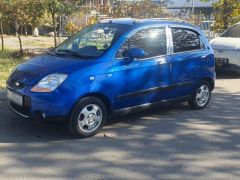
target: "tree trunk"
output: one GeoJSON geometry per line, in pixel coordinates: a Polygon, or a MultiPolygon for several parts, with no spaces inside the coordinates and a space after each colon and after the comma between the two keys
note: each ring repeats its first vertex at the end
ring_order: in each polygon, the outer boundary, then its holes
{"type": "Polygon", "coordinates": [[[55,15],[53,12],[52,14],[53,25],[54,31],[54,46],[57,47],[57,37],[56,26],[56,22],[55,15]]]}
{"type": "Polygon", "coordinates": [[[15,23],[15,29],[16,33],[15,31],[16,35],[17,37],[19,33],[18,34],[19,26],[19,25],[16,21],[15,23]]]}
{"type": "Polygon", "coordinates": [[[39,36],[39,32],[38,27],[34,27],[33,30],[33,35],[34,37],[38,37],[39,36]]]}
{"type": "Polygon", "coordinates": [[[3,30],[3,23],[1,18],[0,23],[0,32],[1,36],[2,48],[2,52],[4,49],[4,43],[3,30]]]}
{"type": "Polygon", "coordinates": [[[25,31],[24,35],[27,36],[28,35],[28,31],[27,27],[24,29],[25,31]]]}
{"type": "Polygon", "coordinates": [[[23,55],[22,41],[20,35],[18,34],[19,43],[20,47],[20,54],[23,55]]]}
{"type": "Polygon", "coordinates": [[[23,35],[23,28],[21,26],[20,30],[20,34],[23,35]]]}
{"type": "Polygon", "coordinates": [[[58,36],[58,43],[60,44],[61,43],[61,39],[62,27],[62,18],[60,15],[59,19],[59,23],[58,36]]]}

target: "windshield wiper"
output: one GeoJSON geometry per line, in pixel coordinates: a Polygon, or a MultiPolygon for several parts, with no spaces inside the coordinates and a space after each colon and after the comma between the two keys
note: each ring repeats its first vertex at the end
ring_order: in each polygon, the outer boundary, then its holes
{"type": "Polygon", "coordinates": [[[66,53],[74,56],[79,57],[86,59],[87,59],[87,56],[82,55],[75,51],[70,50],[66,49],[57,49],[59,50],[55,50],[56,55],[57,54],[60,54],[61,55],[66,53]]]}

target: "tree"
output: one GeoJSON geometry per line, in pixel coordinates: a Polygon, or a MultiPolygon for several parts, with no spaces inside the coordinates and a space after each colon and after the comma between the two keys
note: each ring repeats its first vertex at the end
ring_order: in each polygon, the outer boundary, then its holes
{"type": "MultiPolygon", "coordinates": [[[[217,31],[221,31],[225,30],[232,25],[240,21],[240,0],[219,0],[218,2],[214,3],[213,4],[214,13],[213,14],[215,22],[214,25],[213,30],[217,31]]],[[[207,2],[211,0],[209,0],[202,0],[200,1],[207,2]]]]}
{"type": "Polygon", "coordinates": [[[72,22],[71,22],[67,23],[67,25],[65,27],[66,31],[71,35],[73,35],[77,30],[77,26],[72,22]]]}
{"type": "MultiPolygon", "coordinates": [[[[42,21],[43,17],[45,13],[45,0],[0,0],[3,2],[4,6],[4,11],[7,16],[8,22],[11,22],[12,26],[13,24],[15,28],[16,37],[17,36],[19,40],[20,53],[23,54],[22,40],[21,39],[20,33],[20,29],[24,28],[26,29],[30,26],[32,26],[34,31],[34,28],[38,26],[42,21]]],[[[0,8],[3,6],[1,2],[0,8]]]]}
{"type": "Polygon", "coordinates": [[[18,36],[20,49],[20,54],[23,54],[23,50],[21,37],[19,31],[21,26],[22,27],[27,27],[29,24],[29,20],[28,16],[26,12],[26,5],[28,0],[7,0],[6,3],[6,13],[7,13],[9,17],[8,16],[9,21],[11,21],[15,26],[15,31],[17,38],[18,36]]]}
{"type": "Polygon", "coordinates": [[[84,3],[86,1],[84,0],[50,0],[52,1],[46,0],[46,6],[48,10],[48,11],[51,15],[53,28],[54,30],[54,42],[55,48],[57,45],[57,19],[60,19],[60,16],[64,15],[68,15],[73,13],[73,12],[77,10],[78,6],[84,3]]]}
{"type": "Polygon", "coordinates": [[[121,1],[117,1],[113,2],[113,7],[110,12],[111,12],[110,15],[112,17],[117,17],[115,18],[122,17],[143,18],[159,18],[168,16],[164,7],[160,4],[156,4],[154,3],[150,0],[144,0],[142,1],[134,1],[130,3],[130,2],[121,1]]]}
{"type": "Polygon", "coordinates": [[[28,23],[32,28],[32,32],[33,36],[39,36],[38,30],[38,26],[43,23],[45,19],[44,18],[45,12],[46,12],[44,4],[44,0],[27,0],[25,6],[25,12],[27,16],[28,22],[30,23],[28,23]]]}
{"type": "Polygon", "coordinates": [[[215,21],[214,28],[215,31],[220,31],[225,30],[230,26],[240,21],[240,1],[238,0],[218,0],[220,1],[216,3],[215,2],[213,6],[214,8],[214,17],[215,21]]]}

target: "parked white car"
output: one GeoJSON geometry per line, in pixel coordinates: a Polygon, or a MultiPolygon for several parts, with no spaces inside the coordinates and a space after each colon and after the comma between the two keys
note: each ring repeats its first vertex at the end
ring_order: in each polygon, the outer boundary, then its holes
{"type": "Polygon", "coordinates": [[[218,37],[211,40],[210,43],[212,46],[214,50],[215,57],[216,63],[216,69],[232,70],[235,71],[240,72],[240,22],[231,27],[226,31],[218,37]]]}

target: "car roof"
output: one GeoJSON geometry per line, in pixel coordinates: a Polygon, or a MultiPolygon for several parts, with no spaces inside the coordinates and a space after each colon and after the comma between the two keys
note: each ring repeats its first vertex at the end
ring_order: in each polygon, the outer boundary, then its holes
{"type": "Polygon", "coordinates": [[[100,21],[100,23],[111,23],[116,24],[133,25],[131,26],[138,25],[143,25],[160,24],[166,24],[173,25],[188,26],[194,28],[196,28],[197,27],[191,24],[187,21],[179,19],[175,19],[161,18],[154,18],[146,19],[128,18],[114,18],[112,19],[105,19],[100,21]]]}

